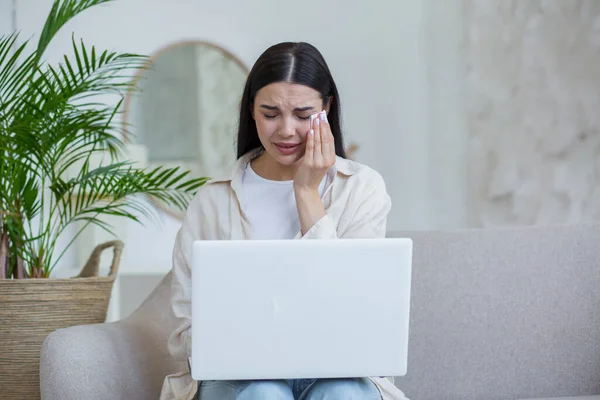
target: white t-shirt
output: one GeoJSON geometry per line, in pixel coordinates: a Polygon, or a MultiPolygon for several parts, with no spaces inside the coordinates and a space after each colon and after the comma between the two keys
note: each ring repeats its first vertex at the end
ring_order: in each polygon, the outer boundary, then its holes
{"type": "MultiPolygon", "coordinates": [[[[253,240],[293,239],[301,229],[295,198],[293,186],[293,180],[285,181],[276,181],[265,179],[254,172],[249,162],[242,177],[242,208],[251,223],[252,235],[253,240]]],[[[319,194],[323,195],[326,185],[326,177],[324,177],[319,187],[319,194]]]]}

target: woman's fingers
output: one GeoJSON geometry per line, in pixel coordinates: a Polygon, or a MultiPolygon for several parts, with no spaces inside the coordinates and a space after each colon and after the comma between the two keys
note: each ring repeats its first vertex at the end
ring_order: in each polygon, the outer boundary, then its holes
{"type": "Polygon", "coordinates": [[[331,128],[328,122],[326,113],[324,110],[321,114],[322,138],[322,152],[323,158],[328,166],[332,163],[335,158],[335,146],[334,139],[332,133],[331,128]]]}
{"type": "Polygon", "coordinates": [[[322,150],[322,137],[323,125],[319,114],[317,118],[315,118],[315,126],[313,127],[314,133],[314,156],[313,154],[314,165],[321,166],[324,160],[322,150]]]}
{"type": "Polygon", "coordinates": [[[324,164],[327,165],[328,163],[331,145],[329,138],[330,134],[330,131],[325,112],[324,111],[320,113],[319,117],[321,121],[321,127],[322,135],[321,139],[322,155],[322,159],[324,160],[324,164]]]}
{"type": "Polygon", "coordinates": [[[311,128],[308,133],[307,136],[306,142],[306,146],[303,163],[310,165],[312,165],[314,158],[314,136],[315,136],[313,127],[311,125],[311,128]]]}
{"type": "Polygon", "coordinates": [[[312,137],[310,133],[307,137],[307,157],[310,164],[318,168],[328,168],[335,164],[335,160],[336,156],[335,151],[335,141],[328,121],[326,112],[324,111],[311,116],[311,132],[313,132],[312,137]],[[310,147],[311,143],[312,141],[312,147],[310,147]]]}

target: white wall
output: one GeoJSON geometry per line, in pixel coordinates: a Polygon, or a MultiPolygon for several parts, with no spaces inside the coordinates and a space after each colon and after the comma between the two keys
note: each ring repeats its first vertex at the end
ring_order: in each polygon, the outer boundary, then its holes
{"type": "Polygon", "coordinates": [[[484,227],[515,225],[573,223],[600,218],[600,171],[597,166],[600,155],[600,11],[600,2],[584,0],[534,0],[519,2],[469,0],[464,3],[469,29],[466,39],[468,69],[467,84],[470,101],[468,110],[469,128],[470,196],[474,199],[473,222],[484,227]]]}
{"type": "Polygon", "coordinates": [[[464,19],[462,13],[462,0],[422,0],[423,12],[423,34],[422,39],[425,58],[423,65],[426,70],[426,79],[424,108],[425,112],[424,120],[427,125],[424,131],[427,142],[417,147],[421,150],[414,156],[421,160],[420,168],[427,169],[426,177],[429,187],[422,192],[429,193],[430,200],[425,211],[430,218],[425,228],[434,229],[455,229],[469,226],[467,210],[471,207],[467,189],[467,140],[468,136],[466,108],[467,104],[465,82],[466,63],[464,45],[464,19]]]}
{"type": "Polygon", "coordinates": [[[3,35],[12,32],[12,6],[13,0],[0,0],[0,35],[3,35]]]}
{"type": "MultiPolygon", "coordinates": [[[[312,42],[321,50],[328,62],[340,89],[347,139],[361,145],[356,158],[380,171],[386,180],[394,205],[389,221],[389,229],[415,229],[460,226],[463,222],[463,172],[455,163],[461,163],[461,142],[452,138],[461,136],[461,119],[452,116],[461,105],[456,101],[460,85],[451,82],[461,75],[458,57],[451,68],[442,72],[428,68],[450,56],[460,34],[457,12],[450,14],[450,22],[444,26],[445,15],[437,11],[439,3],[434,1],[404,0],[361,2],[307,0],[301,3],[272,0],[222,0],[217,2],[199,1],[120,0],[88,11],[67,26],[48,50],[47,58],[54,63],[69,49],[72,30],[89,45],[148,54],[165,45],[183,39],[198,38],[216,42],[230,50],[250,66],[263,50],[270,45],[283,40],[312,42]],[[450,36],[445,32],[444,27],[452,27],[450,36]],[[443,211],[443,205],[456,209],[443,211]],[[440,90],[431,89],[440,84],[440,90]]],[[[129,225],[124,265],[145,265],[150,267],[169,265],[172,246],[179,222],[164,216],[162,227],[129,225]]],[[[18,26],[27,36],[39,33],[52,0],[19,0],[18,26]]]]}

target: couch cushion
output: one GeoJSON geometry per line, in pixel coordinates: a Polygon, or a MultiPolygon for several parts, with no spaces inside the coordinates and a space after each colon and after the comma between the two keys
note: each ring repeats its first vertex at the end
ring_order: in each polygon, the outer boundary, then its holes
{"type": "Polygon", "coordinates": [[[499,400],[594,395],[600,394],[600,223],[577,225],[547,226],[442,232],[402,232],[388,235],[412,237],[414,244],[414,254],[407,375],[395,381],[409,399],[428,400],[499,400]]]}

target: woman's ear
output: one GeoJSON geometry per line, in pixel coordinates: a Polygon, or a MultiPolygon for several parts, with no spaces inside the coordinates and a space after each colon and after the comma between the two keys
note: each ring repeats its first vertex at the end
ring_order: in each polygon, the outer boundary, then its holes
{"type": "Polygon", "coordinates": [[[255,120],[254,109],[253,104],[251,104],[250,107],[251,116],[253,120],[255,120]]]}

